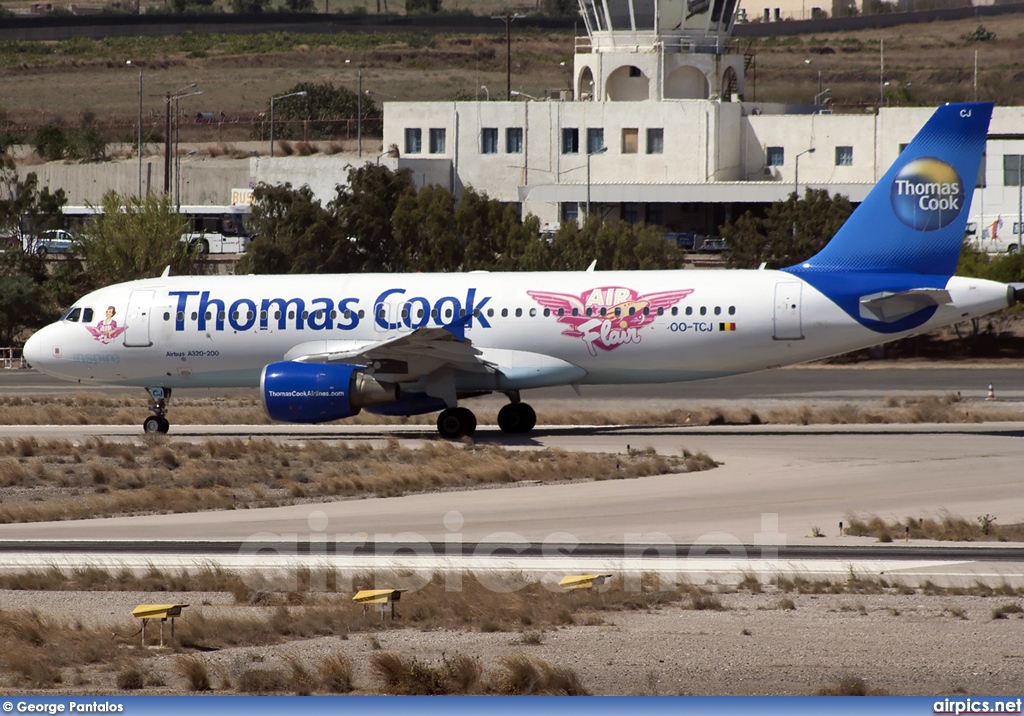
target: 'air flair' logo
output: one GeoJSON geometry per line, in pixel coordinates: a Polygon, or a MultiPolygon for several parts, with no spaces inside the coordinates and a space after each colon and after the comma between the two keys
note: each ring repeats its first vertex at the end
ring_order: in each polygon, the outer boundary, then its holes
{"type": "Polygon", "coordinates": [[[606,287],[591,288],[579,295],[534,291],[527,291],[529,296],[557,316],[557,321],[568,326],[563,335],[582,339],[591,355],[596,357],[598,348],[608,352],[624,344],[641,342],[641,329],[652,324],[658,315],[692,293],[694,289],[688,289],[640,295],[635,290],[622,287],[606,287]]]}
{"type": "Polygon", "coordinates": [[[959,215],[964,205],[964,188],[962,180],[952,166],[936,158],[925,157],[908,162],[897,174],[890,190],[891,204],[899,220],[910,228],[921,231],[933,231],[947,226],[959,215]]]}

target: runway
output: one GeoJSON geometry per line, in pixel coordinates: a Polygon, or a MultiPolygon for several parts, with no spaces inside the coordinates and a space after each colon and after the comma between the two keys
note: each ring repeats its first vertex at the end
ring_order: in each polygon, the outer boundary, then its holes
{"type": "MultiPolygon", "coordinates": [[[[210,511],[38,524],[0,524],[0,540],[23,541],[161,543],[174,546],[182,541],[320,543],[349,545],[367,540],[379,543],[544,544],[684,545],[694,544],[871,546],[873,538],[838,537],[839,523],[854,515],[876,515],[888,520],[939,516],[945,511],[970,520],[989,513],[1001,524],[1024,522],[1024,422],[1019,423],[809,426],[785,425],[694,427],[546,426],[526,438],[512,438],[493,428],[481,427],[474,440],[524,450],[555,448],[616,453],[650,446],[660,452],[703,451],[722,464],[710,472],[597,482],[572,482],[317,503],[251,510],[210,511]]],[[[759,400],[785,400],[814,394],[827,403],[848,396],[887,395],[894,378],[887,370],[811,369],[745,376],[759,400]]],[[[326,426],[175,426],[169,440],[204,441],[212,436],[259,437],[291,441],[332,440],[382,442],[391,436],[413,445],[437,438],[428,426],[384,427],[338,424],[326,426]]],[[[995,371],[1009,395],[1024,391],[1023,371],[1000,369],[900,369],[895,380],[911,380],[923,391],[949,380],[939,394],[981,383],[995,371]]],[[[141,443],[138,426],[1,426],[0,437],[79,438],[90,436],[141,443]]],[[[946,552],[947,559],[929,553],[927,569],[963,574],[1024,574],[1019,555],[992,571],[988,560],[946,552]]],[[[836,553],[823,556],[836,571],[859,560],[875,571],[886,571],[877,561],[891,555],[836,553]]],[[[618,387],[582,402],[617,400],[618,387]]],[[[815,556],[800,555],[773,564],[795,564],[815,556]]],[[[734,395],[732,387],[718,380],[722,395],[734,395]]],[[[367,562],[351,562],[352,568],[364,568],[367,562]]],[[[11,549],[1,559],[10,565],[11,549]]],[[[156,558],[150,550],[138,559],[156,558]]],[[[527,563],[506,563],[526,570],[527,563]]]]}

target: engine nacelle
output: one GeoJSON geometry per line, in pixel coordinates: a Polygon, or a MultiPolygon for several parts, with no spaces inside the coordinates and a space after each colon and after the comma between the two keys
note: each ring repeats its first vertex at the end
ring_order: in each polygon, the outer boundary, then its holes
{"type": "Polygon", "coordinates": [[[275,421],[297,423],[320,423],[350,417],[359,413],[363,407],[392,402],[398,399],[398,385],[379,382],[371,376],[365,375],[363,367],[346,364],[312,363],[284,361],[267,365],[261,373],[260,392],[266,413],[275,421]]]}

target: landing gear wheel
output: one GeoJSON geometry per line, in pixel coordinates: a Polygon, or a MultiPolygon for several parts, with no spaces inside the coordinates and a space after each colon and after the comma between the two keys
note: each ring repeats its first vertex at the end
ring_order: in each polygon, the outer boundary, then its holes
{"type": "Polygon", "coordinates": [[[440,435],[446,439],[456,439],[466,436],[471,436],[476,430],[476,417],[471,411],[465,408],[447,408],[440,413],[437,420],[437,428],[440,435]]]}
{"type": "Polygon", "coordinates": [[[170,398],[171,392],[171,388],[155,387],[151,387],[147,388],[150,404],[149,409],[155,414],[145,420],[142,427],[146,434],[166,434],[169,430],[170,424],[166,417],[167,409],[167,402],[170,398]]]}
{"type": "Polygon", "coordinates": [[[513,403],[505,405],[498,413],[498,425],[503,432],[514,434],[522,434],[530,432],[536,426],[536,414],[532,407],[525,403],[513,403]]]}
{"type": "Polygon", "coordinates": [[[144,421],[143,426],[144,432],[148,434],[166,434],[169,429],[169,421],[165,418],[161,416],[151,416],[144,421]]]}

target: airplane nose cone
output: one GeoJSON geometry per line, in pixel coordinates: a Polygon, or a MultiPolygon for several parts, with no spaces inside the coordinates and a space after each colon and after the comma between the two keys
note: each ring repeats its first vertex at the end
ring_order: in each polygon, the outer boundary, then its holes
{"type": "Polygon", "coordinates": [[[23,356],[31,367],[38,368],[42,362],[43,340],[40,335],[46,329],[42,329],[32,335],[26,342],[23,349],[23,356]]]}

